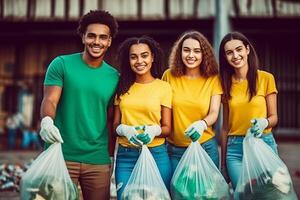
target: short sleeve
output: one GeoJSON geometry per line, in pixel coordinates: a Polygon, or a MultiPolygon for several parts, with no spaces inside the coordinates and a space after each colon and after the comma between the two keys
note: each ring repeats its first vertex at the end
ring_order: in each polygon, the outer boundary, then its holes
{"type": "Polygon", "coordinates": [[[62,58],[58,57],[56,57],[50,64],[47,70],[44,82],[44,85],[54,85],[63,87],[64,69],[64,63],[62,58]]]}
{"type": "Polygon", "coordinates": [[[163,84],[165,84],[164,89],[164,91],[162,93],[161,105],[166,107],[171,108],[172,106],[172,90],[170,84],[166,83],[163,84]]]}
{"type": "Polygon", "coordinates": [[[212,92],[212,96],[216,95],[220,95],[224,93],[223,92],[221,82],[219,76],[215,76],[213,79],[213,84],[212,88],[213,88],[212,92]]]}
{"type": "Polygon", "coordinates": [[[168,69],[163,73],[162,80],[164,81],[169,82],[170,69],[168,69]]]}
{"type": "Polygon", "coordinates": [[[266,96],[273,93],[278,93],[276,86],[275,80],[273,75],[271,74],[270,73],[267,80],[266,95],[266,96]]]}

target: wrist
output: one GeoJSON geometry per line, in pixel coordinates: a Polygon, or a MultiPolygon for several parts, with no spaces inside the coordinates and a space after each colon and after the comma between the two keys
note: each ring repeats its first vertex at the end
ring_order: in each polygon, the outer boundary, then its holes
{"type": "Polygon", "coordinates": [[[208,126],[207,122],[203,119],[204,120],[200,120],[200,122],[204,128],[204,130],[206,130],[208,126]]]}
{"type": "Polygon", "coordinates": [[[42,118],[41,122],[41,126],[48,124],[54,124],[53,119],[51,117],[47,116],[46,116],[42,118]]]}

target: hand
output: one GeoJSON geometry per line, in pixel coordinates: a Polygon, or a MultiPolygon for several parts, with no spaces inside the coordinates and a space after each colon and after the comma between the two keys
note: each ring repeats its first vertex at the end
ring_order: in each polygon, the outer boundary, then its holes
{"type": "Polygon", "coordinates": [[[199,140],[203,133],[207,128],[206,122],[204,120],[201,120],[197,121],[191,124],[185,131],[185,136],[190,137],[193,142],[197,141],[198,140],[199,140]]]}
{"type": "Polygon", "coordinates": [[[251,133],[253,133],[255,137],[261,137],[263,133],[263,132],[267,127],[269,123],[267,119],[265,118],[255,118],[257,119],[252,119],[251,121],[252,125],[250,131],[251,129],[251,133]]]}
{"type": "Polygon", "coordinates": [[[221,169],[221,173],[223,176],[226,182],[229,183],[230,182],[230,178],[228,174],[226,166],[222,166],[221,169]]]}
{"type": "Polygon", "coordinates": [[[130,143],[135,146],[141,146],[143,144],[137,137],[138,133],[135,127],[133,126],[129,126],[124,124],[120,124],[117,128],[116,131],[119,136],[125,136],[130,143]]]}
{"type": "Polygon", "coordinates": [[[41,120],[41,125],[40,135],[43,140],[48,143],[53,143],[58,142],[63,143],[63,141],[60,134],[59,129],[55,126],[53,121],[51,117],[47,116],[41,120]]]}
{"type": "Polygon", "coordinates": [[[146,145],[151,143],[155,137],[155,136],[159,136],[160,135],[162,131],[160,126],[158,125],[153,125],[147,126],[147,124],[144,128],[144,133],[138,134],[137,137],[139,140],[143,142],[143,144],[147,144],[146,145]]]}

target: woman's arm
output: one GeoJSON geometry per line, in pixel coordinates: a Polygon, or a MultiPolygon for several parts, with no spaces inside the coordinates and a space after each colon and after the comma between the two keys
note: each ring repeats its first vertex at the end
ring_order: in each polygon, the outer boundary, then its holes
{"type": "Polygon", "coordinates": [[[158,137],[166,137],[171,133],[171,129],[172,113],[172,109],[169,108],[164,106],[161,106],[161,126],[162,132],[160,136],[158,137]]]}
{"type": "Polygon", "coordinates": [[[275,93],[273,93],[266,96],[267,110],[267,114],[268,126],[267,128],[273,127],[277,125],[278,120],[277,109],[277,94],[275,93]]]}
{"type": "Polygon", "coordinates": [[[207,126],[209,126],[213,125],[216,121],[218,117],[221,101],[221,95],[213,95],[211,98],[210,104],[209,111],[208,115],[205,118],[201,119],[205,121],[207,126]]]}
{"type": "Polygon", "coordinates": [[[114,110],[113,125],[113,133],[116,133],[116,129],[119,125],[121,122],[121,114],[120,107],[117,105],[114,106],[114,110]]]}
{"type": "Polygon", "coordinates": [[[229,129],[229,125],[228,121],[229,115],[229,111],[228,104],[223,104],[223,121],[221,131],[221,168],[226,166],[226,158],[227,144],[227,140],[229,129]]]}

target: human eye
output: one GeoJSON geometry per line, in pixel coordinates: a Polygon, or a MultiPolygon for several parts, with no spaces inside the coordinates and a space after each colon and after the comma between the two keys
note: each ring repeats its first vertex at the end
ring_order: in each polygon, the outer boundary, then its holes
{"type": "Polygon", "coordinates": [[[241,52],[243,49],[244,48],[240,47],[236,49],[238,51],[236,52],[241,52]]]}
{"type": "Polygon", "coordinates": [[[188,48],[183,48],[183,52],[190,52],[190,49],[188,48]]]}
{"type": "Polygon", "coordinates": [[[99,36],[101,40],[107,40],[109,37],[109,35],[107,35],[103,34],[99,36]]]}
{"type": "Polygon", "coordinates": [[[195,49],[194,52],[198,54],[202,53],[201,52],[201,49],[195,49]]]}
{"type": "Polygon", "coordinates": [[[143,54],[141,56],[142,58],[146,58],[150,55],[147,53],[143,54]]]}
{"type": "Polygon", "coordinates": [[[133,54],[129,56],[130,60],[134,60],[138,57],[137,56],[133,54]]]}
{"type": "Polygon", "coordinates": [[[97,36],[96,35],[92,33],[88,33],[87,36],[87,38],[92,39],[93,39],[97,36]]]}
{"type": "Polygon", "coordinates": [[[231,51],[226,51],[225,53],[227,56],[232,55],[233,52],[231,51]]]}

